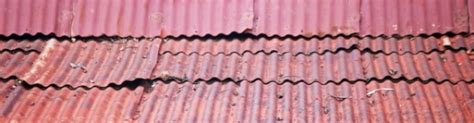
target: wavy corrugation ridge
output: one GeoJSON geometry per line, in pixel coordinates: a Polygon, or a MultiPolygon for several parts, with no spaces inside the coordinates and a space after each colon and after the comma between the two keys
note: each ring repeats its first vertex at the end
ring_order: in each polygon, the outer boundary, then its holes
{"type": "Polygon", "coordinates": [[[29,52],[36,52],[38,53],[42,51],[47,41],[38,39],[39,40],[17,40],[11,39],[9,40],[0,40],[0,52],[3,51],[12,51],[17,50],[29,52]]]}
{"type": "Polygon", "coordinates": [[[165,0],[162,8],[164,17],[163,20],[164,30],[161,31],[163,35],[176,37],[181,35],[188,36],[198,35],[199,36],[212,35],[225,34],[229,34],[233,32],[241,33],[252,30],[253,26],[254,13],[253,12],[253,0],[228,0],[224,1],[220,0],[200,0],[196,1],[178,0],[165,0]]]}
{"type": "Polygon", "coordinates": [[[384,35],[388,36],[397,35],[413,35],[441,33],[442,34],[449,32],[457,33],[464,32],[469,32],[469,21],[468,6],[466,0],[414,0],[416,1],[408,0],[361,0],[361,21],[360,34],[363,36],[375,36],[384,35]]]}
{"type": "Polygon", "coordinates": [[[321,40],[319,39],[280,39],[276,38],[268,39],[264,38],[254,39],[185,39],[170,39],[163,43],[159,54],[167,54],[165,53],[176,55],[181,54],[190,55],[194,54],[205,55],[207,54],[216,55],[222,54],[227,55],[235,54],[242,55],[245,53],[257,54],[261,52],[268,54],[275,53],[281,55],[285,54],[300,55],[298,54],[310,55],[314,53],[321,55],[328,52],[331,53],[348,50],[366,50],[375,53],[380,52],[386,54],[390,54],[394,53],[399,54],[412,53],[410,54],[425,53],[429,53],[433,51],[459,50],[462,49],[474,49],[474,41],[472,36],[467,37],[461,36],[457,36],[451,37],[434,38],[436,37],[424,38],[419,37],[408,39],[386,39],[378,38],[374,39],[368,38],[361,39],[340,37],[335,39],[330,39],[326,38],[321,40]]]}
{"type": "Polygon", "coordinates": [[[72,27],[71,23],[73,19],[73,12],[72,8],[74,0],[20,0],[22,1],[14,0],[0,0],[0,26],[0,34],[5,35],[10,35],[15,34],[19,35],[26,34],[35,34],[39,33],[46,34],[54,34],[62,36],[70,36],[72,27]]]}
{"type": "Polygon", "coordinates": [[[9,77],[23,75],[23,74],[28,72],[32,67],[36,59],[37,60],[40,56],[40,55],[36,53],[30,53],[26,54],[20,53],[0,53],[0,78],[4,79],[9,77]]]}
{"type": "Polygon", "coordinates": [[[120,122],[127,121],[150,122],[272,122],[280,121],[293,122],[430,122],[466,122],[473,121],[474,104],[472,100],[474,85],[464,82],[455,84],[447,83],[436,84],[432,82],[425,84],[418,82],[411,83],[405,82],[385,81],[381,82],[373,81],[368,83],[362,82],[321,85],[317,84],[308,85],[303,83],[295,84],[286,83],[281,85],[274,83],[268,84],[244,82],[240,84],[219,82],[210,84],[204,83],[193,84],[189,83],[178,84],[173,82],[169,83],[158,82],[154,87],[148,88],[140,86],[134,90],[126,89],[115,90],[110,87],[104,90],[96,89],[86,90],[80,89],[76,90],[62,89],[58,90],[51,88],[44,90],[37,88],[26,89],[22,86],[16,86],[14,82],[0,83],[0,100],[1,121],[38,122],[62,121],[67,122],[120,122]]]}
{"type": "Polygon", "coordinates": [[[46,34],[53,34],[59,37],[69,37],[73,36],[86,37],[92,36],[151,37],[203,36],[236,33],[250,33],[256,35],[277,36],[290,36],[319,37],[344,35],[348,36],[355,35],[362,37],[369,36],[376,37],[381,35],[388,36],[397,35],[404,36],[409,35],[413,36],[452,33],[463,33],[470,32],[469,28],[474,22],[470,19],[472,2],[468,0],[385,0],[381,1],[365,0],[298,0],[294,1],[280,0],[230,0],[226,1],[214,0],[200,0],[196,1],[176,0],[104,0],[100,1],[88,0],[0,0],[0,29],[0,35],[46,34]]]}
{"type": "Polygon", "coordinates": [[[282,36],[291,35],[301,35],[307,37],[317,36],[336,35],[342,34],[347,35],[358,33],[360,29],[360,25],[359,22],[361,18],[359,13],[361,4],[359,0],[298,0],[294,1],[280,0],[255,0],[255,14],[256,18],[255,25],[255,29],[254,33],[258,35],[263,34],[271,36],[276,35],[282,36]]]}
{"type": "Polygon", "coordinates": [[[61,86],[68,85],[73,87],[80,86],[105,86],[111,83],[121,83],[127,80],[133,80],[141,78],[149,79],[153,69],[157,62],[159,47],[161,40],[157,39],[152,41],[146,40],[121,40],[114,42],[99,42],[93,41],[87,42],[77,41],[79,42],[59,41],[52,39],[47,42],[45,47],[40,55],[28,54],[1,54],[2,58],[1,64],[5,69],[10,71],[0,71],[6,75],[1,77],[5,77],[15,76],[19,79],[27,82],[31,84],[53,85],[61,86]]]}
{"type": "Polygon", "coordinates": [[[231,79],[236,81],[241,80],[261,80],[264,82],[276,82],[281,83],[285,81],[290,81],[295,82],[299,81],[324,83],[333,82],[339,83],[343,80],[347,80],[351,81],[358,80],[383,79],[387,77],[394,78],[399,78],[404,77],[410,80],[417,78],[424,80],[432,80],[439,81],[448,80],[457,82],[461,80],[470,81],[474,79],[474,66],[473,61],[467,53],[461,52],[454,53],[450,50],[443,53],[433,52],[429,54],[406,54],[402,55],[390,54],[391,55],[363,53],[354,51],[352,52],[339,52],[334,54],[312,55],[308,56],[302,55],[294,56],[290,54],[283,55],[258,53],[259,54],[228,55],[230,56],[222,55],[189,55],[177,54],[179,55],[165,54],[161,55],[152,77],[164,80],[172,79],[177,80],[185,80],[193,82],[197,80],[208,80],[215,79],[220,80],[231,79]]]}
{"type": "Polygon", "coordinates": [[[83,37],[104,35],[125,37],[129,36],[138,37],[154,37],[158,36],[162,37],[186,35],[186,36],[199,35],[203,36],[208,35],[228,34],[234,32],[240,33],[249,30],[253,27],[253,0],[230,0],[226,1],[214,0],[201,0],[197,1],[173,0],[103,0],[99,1],[91,0],[24,0],[20,1],[12,0],[0,0],[0,25],[0,34],[8,36],[14,34],[20,35],[25,34],[54,34],[60,37],[65,36],[79,36],[83,37]]]}

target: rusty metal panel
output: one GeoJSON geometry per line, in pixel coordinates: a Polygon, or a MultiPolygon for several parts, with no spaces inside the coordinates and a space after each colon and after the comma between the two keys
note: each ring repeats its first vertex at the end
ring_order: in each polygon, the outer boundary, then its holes
{"type": "Polygon", "coordinates": [[[400,54],[411,53],[409,54],[428,53],[435,51],[456,50],[465,50],[474,49],[474,41],[473,36],[466,37],[462,36],[457,36],[451,38],[447,37],[439,38],[422,38],[418,37],[414,38],[397,39],[367,38],[362,39],[352,38],[347,39],[342,37],[333,39],[329,38],[321,39],[292,39],[288,38],[284,39],[268,39],[264,38],[256,39],[186,39],[171,39],[163,44],[159,54],[166,54],[166,53],[175,55],[180,54],[187,54],[185,55],[197,54],[202,55],[209,54],[213,55],[222,54],[228,55],[233,54],[241,55],[245,53],[257,54],[258,53],[263,53],[267,54],[276,53],[280,55],[286,54],[299,55],[308,55],[315,54],[334,53],[344,51],[352,51],[356,50],[369,52],[372,53],[380,53],[389,54],[393,53],[400,54]]]}
{"type": "Polygon", "coordinates": [[[469,24],[470,28],[469,32],[474,32],[474,1],[472,0],[467,0],[469,17],[469,24]]]}
{"type": "Polygon", "coordinates": [[[245,53],[241,55],[236,54],[226,55],[222,54],[214,55],[207,54],[203,55],[193,54],[189,55],[181,54],[176,55],[170,54],[164,54],[160,56],[156,69],[153,74],[153,78],[159,77],[163,79],[174,78],[179,78],[179,80],[187,80],[191,81],[202,80],[209,80],[213,79],[222,80],[230,79],[235,81],[246,80],[250,81],[257,80],[261,80],[266,83],[271,82],[283,83],[284,81],[314,83],[313,82],[323,83],[334,82],[339,83],[345,80],[355,81],[356,80],[363,80],[393,78],[396,79],[400,78],[443,81],[448,80],[454,82],[463,81],[471,81],[474,77],[474,64],[465,51],[459,51],[455,52],[448,50],[444,52],[438,52],[411,54],[395,54],[367,53],[356,51],[319,54],[303,55],[298,55],[294,56],[290,54],[279,55],[275,53],[266,54],[262,53],[253,54],[249,53],[245,53]]]}
{"type": "Polygon", "coordinates": [[[71,29],[72,29],[71,24],[73,17],[73,12],[72,8],[74,0],[0,0],[0,35],[7,35],[15,34],[19,35],[26,34],[31,34],[33,35],[38,33],[47,34],[53,34],[62,36],[65,35],[70,35],[71,29]]]}
{"type": "Polygon", "coordinates": [[[162,32],[163,35],[172,36],[191,36],[195,35],[202,36],[209,35],[228,34],[234,32],[240,33],[251,30],[253,27],[254,10],[253,9],[253,0],[195,0],[191,1],[185,0],[163,0],[163,24],[164,26],[162,32]]]}
{"type": "Polygon", "coordinates": [[[471,99],[474,94],[474,84],[463,82],[455,84],[449,82],[439,83],[432,81],[423,82],[419,81],[408,82],[404,81],[357,81],[353,83],[346,82],[339,84],[330,83],[325,85],[300,83],[296,84],[286,83],[280,85],[275,83],[264,84],[258,81],[254,82],[245,81],[239,84],[218,82],[212,83],[201,82],[197,84],[187,83],[179,84],[175,82],[168,83],[158,82],[152,91],[144,92],[142,85],[135,89],[124,88],[117,90],[109,88],[103,90],[96,88],[88,90],[81,89],[71,90],[64,88],[59,90],[52,88],[42,89],[35,87],[28,89],[12,84],[15,82],[0,83],[0,107],[1,121],[36,122],[40,121],[45,122],[53,121],[70,122],[121,122],[126,121],[149,122],[272,122],[280,121],[295,122],[427,122],[468,122],[474,120],[474,104],[471,99]]]}
{"type": "Polygon", "coordinates": [[[34,61],[39,57],[39,54],[35,52],[27,53],[17,53],[3,52],[1,53],[0,54],[0,79],[4,79],[12,77],[18,77],[18,76],[28,72],[33,65],[34,61]]]}
{"type": "Polygon", "coordinates": [[[257,35],[262,34],[270,36],[278,35],[279,36],[285,36],[290,35],[297,36],[301,35],[307,37],[333,35],[333,36],[341,34],[348,35],[358,33],[360,29],[360,0],[290,0],[292,1],[284,0],[255,0],[255,34],[257,35]]]}
{"type": "Polygon", "coordinates": [[[157,62],[159,45],[160,45],[161,39],[149,40],[128,40],[124,39],[111,42],[109,41],[79,41],[75,42],[67,40],[61,41],[53,39],[47,41],[42,52],[38,54],[34,53],[22,54],[24,53],[17,53],[13,55],[9,55],[9,53],[1,53],[2,64],[7,70],[18,71],[13,74],[9,71],[5,71],[7,74],[2,71],[0,73],[7,75],[1,77],[8,77],[14,75],[20,79],[32,84],[41,84],[45,86],[53,84],[59,86],[69,85],[74,87],[81,86],[106,86],[112,83],[118,84],[128,80],[143,79],[149,79],[153,69],[157,62]],[[18,68],[22,65],[27,65],[29,66],[18,68]]]}
{"type": "Polygon", "coordinates": [[[465,0],[362,0],[361,9],[361,21],[360,34],[364,36],[376,36],[383,35],[387,36],[398,35],[418,35],[423,34],[430,35],[435,33],[439,33],[443,34],[448,32],[459,33],[469,31],[469,21],[467,3],[465,0]]]}
{"type": "Polygon", "coordinates": [[[100,36],[104,35],[111,36],[132,36],[136,37],[175,36],[185,35],[187,36],[198,35],[202,36],[210,34],[210,35],[227,34],[234,32],[240,33],[244,31],[249,30],[253,27],[253,4],[252,0],[200,0],[196,1],[174,0],[103,0],[99,1],[93,0],[23,0],[19,1],[15,0],[0,0],[0,34],[5,35],[18,34],[16,35],[41,33],[44,34],[54,34],[58,36],[100,36]]]}
{"type": "Polygon", "coordinates": [[[17,40],[12,39],[8,40],[0,40],[0,52],[16,52],[14,51],[22,52],[26,52],[24,53],[31,52],[36,52],[38,53],[42,51],[45,45],[46,41],[44,40],[17,40]]]}

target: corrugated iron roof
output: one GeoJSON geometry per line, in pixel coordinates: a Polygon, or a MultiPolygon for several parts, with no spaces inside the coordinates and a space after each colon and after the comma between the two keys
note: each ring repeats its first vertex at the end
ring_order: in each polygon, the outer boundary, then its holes
{"type": "Polygon", "coordinates": [[[229,0],[225,1],[215,0],[186,1],[180,0],[122,0],[118,1],[106,0],[99,1],[89,0],[24,0],[20,1],[14,0],[0,0],[0,9],[0,34],[5,35],[17,34],[17,35],[42,33],[43,34],[54,34],[58,36],[114,36],[153,37],[158,36],[162,37],[195,36],[215,35],[235,33],[251,33],[257,35],[276,36],[293,36],[318,37],[342,35],[360,34],[360,36],[399,35],[415,35],[453,32],[457,33],[470,32],[468,25],[472,25],[469,15],[473,13],[468,8],[468,0],[386,0],[382,1],[364,0],[299,0],[295,1],[279,0],[229,0]]]}
{"type": "Polygon", "coordinates": [[[136,1],[132,0],[103,0],[99,1],[91,0],[24,0],[20,1],[12,0],[0,0],[0,26],[0,34],[5,35],[18,34],[16,35],[41,33],[44,34],[54,34],[60,36],[99,36],[103,35],[112,36],[132,36],[136,37],[173,36],[187,35],[185,36],[198,35],[204,36],[208,34],[215,35],[236,32],[240,33],[249,30],[253,27],[253,0],[225,0],[227,1],[215,0],[185,1],[181,0],[140,0],[136,1]]]}
{"type": "Polygon", "coordinates": [[[22,53],[12,53],[6,52],[8,53],[0,53],[0,79],[4,79],[16,76],[21,75],[28,72],[32,67],[35,60],[39,58],[39,54],[35,53],[30,53],[26,54],[22,53]]]}
{"type": "Polygon", "coordinates": [[[165,75],[193,81],[200,80],[208,80],[215,79],[222,80],[231,79],[235,81],[246,80],[250,81],[261,80],[264,82],[276,82],[281,83],[285,81],[298,82],[300,81],[310,83],[317,82],[321,83],[334,82],[338,83],[344,80],[363,80],[393,78],[397,79],[403,77],[411,80],[416,79],[441,81],[448,80],[455,82],[463,80],[468,81],[474,80],[474,63],[465,52],[458,52],[446,51],[441,53],[437,52],[413,54],[393,54],[387,55],[379,53],[374,54],[357,51],[351,51],[349,52],[342,52],[321,54],[301,55],[294,56],[290,54],[279,55],[275,53],[266,54],[262,53],[253,54],[249,53],[245,53],[241,56],[236,54],[226,55],[221,54],[215,55],[201,55],[193,54],[189,55],[179,54],[178,55],[166,54],[161,55],[153,76],[158,77],[165,75]]]}
{"type": "Polygon", "coordinates": [[[465,0],[362,0],[361,9],[361,14],[362,18],[361,23],[361,30],[360,34],[364,36],[369,35],[374,36],[385,35],[389,36],[394,35],[418,35],[423,34],[430,35],[436,33],[441,33],[443,34],[449,32],[457,33],[469,31],[469,19],[467,1],[465,0]]]}
{"type": "Polygon", "coordinates": [[[45,45],[45,42],[41,40],[33,40],[35,41],[29,40],[0,40],[0,52],[7,51],[13,51],[26,52],[24,53],[31,52],[36,52],[38,53],[42,51],[45,45]]]}
{"type": "Polygon", "coordinates": [[[179,84],[175,82],[168,83],[158,82],[152,91],[145,91],[142,86],[132,90],[125,88],[118,90],[107,88],[103,90],[95,88],[88,90],[81,89],[73,90],[64,88],[59,90],[53,88],[41,89],[34,87],[26,90],[23,86],[15,86],[14,82],[0,83],[1,93],[0,111],[2,120],[25,122],[47,122],[51,121],[72,122],[101,122],[110,121],[119,122],[135,120],[139,122],[264,122],[286,121],[291,122],[419,122],[466,122],[473,121],[474,104],[472,100],[474,85],[463,82],[452,84],[448,82],[442,83],[414,81],[410,82],[404,81],[379,81],[362,82],[334,84],[330,83],[326,85],[316,84],[309,85],[302,83],[296,84],[286,83],[279,85],[275,83],[265,84],[261,82],[249,82],[245,81],[239,84],[218,82],[210,84],[204,82],[196,84],[188,83],[179,84]]]}
{"type": "Polygon", "coordinates": [[[467,0],[388,0],[382,1],[360,0],[299,0],[295,1],[275,0],[199,0],[195,1],[177,0],[100,0],[0,0],[0,122],[48,122],[52,121],[69,122],[133,121],[144,122],[273,122],[278,121],[303,122],[474,122],[474,79],[474,44],[470,30],[474,24],[472,2],[467,0]]]}
{"type": "Polygon", "coordinates": [[[344,34],[348,35],[359,32],[360,28],[359,23],[361,18],[359,13],[361,4],[359,0],[298,0],[294,1],[282,0],[255,0],[255,11],[256,15],[255,30],[255,34],[262,34],[270,36],[277,35],[281,36],[292,35],[303,35],[309,37],[316,35],[319,36],[344,34]]]}
{"type": "Polygon", "coordinates": [[[228,55],[233,54],[238,54],[249,53],[256,54],[261,52],[267,54],[276,53],[280,55],[286,54],[299,55],[321,54],[328,53],[334,53],[342,51],[346,51],[357,50],[376,53],[393,54],[391,53],[402,54],[406,54],[429,53],[434,51],[457,50],[466,49],[464,50],[474,49],[474,41],[473,36],[466,37],[462,36],[458,36],[449,38],[451,37],[436,38],[432,37],[428,38],[415,37],[415,38],[398,39],[392,38],[388,39],[378,38],[374,39],[370,38],[359,39],[355,38],[348,38],[340,37],[333,39],[329,38],[321,39],[311,38],[313,39],[306,39],[302,38],[298,39],[293,39],[289,38],[283,39],[269,39],[265,38],[253,39],[188,39],[184,38],[180,39],[170,39],[163,43],[159,54],[163,54],[167,53],[175,55],[180,54],[197,54],[202,55],[209,54],[213,55],[222,54],[228,55]]]}
{"type": "Polygon", "coordinates": [[[138,79],[166,79],[165,73],[172,77],[177,77],[191,81],[217,79],[221,80],[230,79],[235,81],[246,80],[252,81],[258,79],[265,82],[302,81],[309,83],[316,82],[324,83],[331,82],[339,82],[343,80],[358,80],[392,78],[401,78],[429,80],[433,79],[438,81],[449,80],[455,82],[463,80],[471,81],[474,77],[469,71],[474,69],[470,53],[474,44],[472,38],[459,36],[451,38],[419,38],[398,40],[392,39],[347,39],[343,38],[319,40],[315,39],[308,40],[304,39],[295,40],[289,39],[271,39],[225,40],[204,40],[170,39],[161,45],[161,39],[121,39],[110,41],[86,40],[75,41],[69,40],[60,41],[56,39],[44,40],[26,41],[0,41],[0,48],[23,51],[34,50],[34,52],[6,52],[0,53],[1,58],[5,59],[0,64],[2,78],[8,78],[14,76],[29,83],[64,86],[106,86],[111,83],[119,84],[125,81],[130,81],[138,79]],[[450,42],[448,46],[444,46],[445,41],[450,42]]]}
{"type": "Polygon", "coordinates": [[[34,53],[27,54],[17,53],[13,54],[9,53],[0,53],[2,60],[0,68],[5,70],[0,72],[6,78],[11,76],[15,76],[22,80],[32,83],[36,83],[46,85],[54,84],[59,86],[68,85],[75,87],[78,86],[106,86],[111,83],[121,83],[127,80],[133,80],[141,78],[149,79],[153,69],[157,61],[159,46],[161,39],[151,40],[118,40],[114,42],[102,41],[80,41],[76,42],[68,41],[60,41],[53,39],[36,44],[45,44],[44,48],[40,54],[34,53]]]}

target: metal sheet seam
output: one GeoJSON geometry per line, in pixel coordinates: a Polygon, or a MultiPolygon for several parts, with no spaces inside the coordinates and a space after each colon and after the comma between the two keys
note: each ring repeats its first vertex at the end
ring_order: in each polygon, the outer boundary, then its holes
{"type": "MultiPolygon", "coordinates": [[[[471,13],[471,9],[470,11],[471,7],[469,7],[470,3],[469,5],[469,0],[465,0],[465,6],[467,10],[467,21],[468,23],[472,22],[471,19],[471,15],[470,17],[471,13]]],[[[468,30],[467,30],[469,34],[472,34],[474,32],[471,32],[471,27],[469,24],[467,27],[468,30]]]]}
{"type": "Polygon", "coordinates": [[[158,64],[159,63],[161,54],[160,55],[162,45],[164,44],[162,43],[165,43],[167,39],[159,38],[153,38],[152,41],[157,39],[160,40],[158,46],[157,56],[157,60],[155,66],[152,67],[154,67],[151,72],[150,75],[151,77],[152,75],[156,70],[158,68],[156,67],[158,64]]]}

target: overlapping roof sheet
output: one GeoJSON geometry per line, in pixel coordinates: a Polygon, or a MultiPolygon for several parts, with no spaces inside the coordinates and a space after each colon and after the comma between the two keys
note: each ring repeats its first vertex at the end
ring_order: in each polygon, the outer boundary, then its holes
{"type": "Polygon", "coordinates": [[[141,0],[137,1],[127,0],[114,1],[110,0],[97,1],[91,0],[24,0],[20,1],[14,0],[1,0],[0,9],[0,34],[4,35],[43,34],[54,34],[58,36],[106,36],[161,37],[196,36],[214,35],[246,32],[258,35],[275,36],[293,36],[318,37],[356,34],[360,36],[399,35],[417,35],[424,34],[429,35],[437,33],[459,33],[472,32],[468,29],[472,23],[469,17],[472,13],[467,4],[469,0],[385,0],[381,1],[367,0],[298,0],[294,1],[280,0],[199,0],[195,1],[173,0],[141,0]]]}
{"type": "MultiPolygon", "coordinates": [[[[13,53],[3,53],[0,55],[4,60],[0,63],[1,67],[4,71],[0,71],[0,74],[8,76],[15,76],[22,80],[32,83],[37,83],[45,85],[49,85],[54,84],[60,86],[68,85],[73,86],[106,86],[111,83],[121,83],[125,81],[131,81],[137,79],[146,79],[150,78],[153,68],[157,62],[158,52],[160,39],[152,40],[116,40],[115,42],[103,41],[81,41],[77,42],[67,41],[59,41],[54,39],[46,41],[34,41],[37,42],[46,42],[44,43],[31,43],[40,45],[43,44],[41,53],[13,53]],[[58,73],[63,74],[58,76],[58,73]]],[[[31,46],[38,47],[33,45],[31,46]]]]}
{"type": "Polygon", "coordinates": [[[150,37],[159,36],[202,35],[210,34],[212,35],[227,34],[234,32],[242,32],[252,28],[253,24],[253,0],[204,0],[196,1],[174,0],[140,0],[136,1],[132,0],[103,0],[99,1],[91,0],[26,0],[22,1],[10,0],[0,0],[0,24],[3,25],[0,29],[0,34],[5,35],[17,34],[17,35],[42,33],[43,34],[54,34],[60,36],[99,36],[103,35],[116,36],[150,37]]]}
{"type": "Polygon", "coordinates": [[[269,39],[265,38],[257,39],[170,39],[163,43],[159,54],[171,54],[175,55],[182,54],[190,55],[194,54],[203,55],[216,55],[221,54],[228,55],[233,54],[242,55],[245,53],[255,54],[260,53],[270,54],[275,53],[281,55],[285,54],[298,55],[319,55],[327,53],[335,53],[343,51],[349,51],[356,50],[373,53],[394,54],[412,54],[436,52],[450,50],[461,50],[474,49],[474,41],[473,36],[466,37],[462,36],[455,36],[457,37],[429,38],[422,38],[418,37],[414,38],[398,39],[393,38],[389,39],[378,38],[374,39],[370,38],[359,39],[355,38],[348,38],[340,37],[333,39],[332,38],[318,39],[314,38],[310,39],[269,39]]]}
{"type": "Polygon", "coordinates": [[[215,82],[211,84],[201,83],[195,84],[189,83],[179,84],[175,82],[168,83],[160,82],[151,90],[146,91],[141,85],[135,89],[124,88],[117,90],[110,88],[104,90],[95,88],[90,90],[79,89],[75,90],[64,89],[58,90],[51,88],[46,89],[30,88],[14,85],[14,82],[0,83],[1,93],[0,111],[2,120],[6,120],[22,122],[35,121],[48,122],[52,121],[71,122],[103,122],[110,121],[121,122],[125,121],[152,122],[191,122],[195,121],[204,122],[274,122],[278,121],[299,122],[332,122],[336,121],[355,122],[464,122],[473,121],[474,104],[472,100],[474,85],[463,82],[456,84],[447,83],[437,84],[433,82],[426,83],[418,81],[409,82],[405,81],[371,81],[367,84],[363,82],[320,85],[322,84],[315,84],[308,85],[303,83],[295,84],[287,83],[280,85],[275,83],[265,84],[261,82],[249,82],[245,81],[239,84],[215,82]]]}
{"type": "Polygon", "coordinates": [[[415,79],[443,81],[448,80],[454,83],[461,81],[472,81],[474,77],[472,72],[474,65],[471,55],[473,43],[472,37],[463,37],[459,36],[451,38],[408,39],[404,40],[386,39],[347,39],[343,38],[319,40],[315,39],[309,40],[279,40],[275,39],[247,40],[186,40],[171,39],[164,41],[160,39],[120,39],[111,41],[83,40],[78,41],[53,39],[49,40],[1,41],[0,46],[6,49],[11,48],[20,52],[5,52],[0,54],[2,61],[0,65],[2,78],[14,77],[32,84],[54,85],[61,86],[69,85],[74,87],[83,86],[91,87],[96,86],[104,87],[112,83],[119,84],[125,81],[131,81],[139,79],[159,79],[166,80],[172,78],[189,81],[208,80],[215,79],[219,80],[248,81],[260,80],[266,83],[273,82],[281,83],[287,81],[295,82],[318,83],[339,82],[347,80],[396,79],[405,78],[411,80],[415,79]],[[31,52],[22,52],[24,50],[34,50],[31,52]],[[449,45],[442,45],[448,40],[449,45]]]}
{"type": "Polygon", "coordinates": [[[247,53],[240,56],[235,54],[227,55],[220,54],[215,56],[211,55],[205,55],[201,56],[196,54],[188,55],[180,54],[176,55],[168,54],[161,55],[155,73],[152,75],[157,77],[165,75],[186,79],[191,81],[216,79],[221,80],[231,79],[235,81],[244,80],[261,80],[266,83],[271,82],[276,82],[281,83],[285,81],[297,82],[301,81],[309,83],[317,82],[321,83],[334,82],[338,83],[344,80],[363,80],[406,77],[408,79],[434,80],[439,81],[449,80],[456,82],[461,80],[472,81],[474,77],[474,64],[467,54],[462,52],[455,53],[448,51],[441,53],[435,52],[427,54],[422,53],[418,54],[406,54],[402,55],[394,54],[389,55],[381,54],[362,53],[358,51],[346,52],[319,54],[291,56],[291,54],[279,55],[275,53],[271,54],[258,53],[254,54],[247,53]]]}
{"type": "Polygon", "coordinates": [[[304,122],[473,122],[474,43],[473,34],[473,2],[469,0],[299,0],[292,1],[282,0],[127,0],[20,0],[0,0],[0,122],[49,122],[53,121],[68,122],[117,122],[126,121],[149,122],[271,122],[279,121],[304,122]]]}

